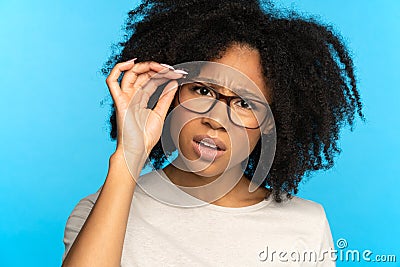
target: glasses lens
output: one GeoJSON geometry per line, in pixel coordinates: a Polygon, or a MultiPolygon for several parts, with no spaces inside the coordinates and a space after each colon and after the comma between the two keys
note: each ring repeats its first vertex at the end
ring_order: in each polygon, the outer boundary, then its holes
{"type": "Polygon", "coordinates": [[[200,83],[189,83],[181,86],[181,88],[179,92],[179,96],[180,104],[186,108],[194,112],[203,113],[207,112],[211,107],[215,101],[216,97],[216,93],[206,86],[200,83]]]}
{"type": "MultiPolygon", "coordinates": [[[[267,109],[264,104],[256,100],[238,98],[231,100],[229,109],[231,122],[239,126],[249,128],[258,128],[263,121],[267,113],[267,109]]],[[[179,93],[179,101],[182,106],[191,111],[198,113],[205,113],[209,111],[217,98],[215,91],[211,88],[201,83],[194,82],[181,85],[179,93]]]]}
{"type": "Polygon", "coordinates": [[[231,101],[230,106],[230,111],[231,119],[234,124],[248,128],[258,128],[263,121],[267,113],[267,110],[265,105],[255,100],[247,99],[242,99],[238,98],[231,101]]]}

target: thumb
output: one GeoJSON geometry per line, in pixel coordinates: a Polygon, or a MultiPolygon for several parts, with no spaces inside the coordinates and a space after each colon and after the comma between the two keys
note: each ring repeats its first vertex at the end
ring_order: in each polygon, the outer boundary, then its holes
{"type": "Polygon", "coordinates": [[[178,88],[178,82],[175,80],[171,80],[165,87],[160,97],[156,106],[153,111],[160,115],[163,121],[164,121],[169,108],[173,99],[178,88]]]}

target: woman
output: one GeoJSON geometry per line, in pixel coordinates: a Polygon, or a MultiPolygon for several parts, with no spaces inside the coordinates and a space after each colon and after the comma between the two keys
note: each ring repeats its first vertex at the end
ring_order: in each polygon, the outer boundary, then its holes
{"type": "Polygon", "coordinates": [[[151,1],[146,1],[130,13],[126,24],[127,40],[120,43],[121,52],[111,57],[103,71],[114,103],[111,119],[111,137],[117,140],[116,150],[110,157],[107,178],[99,191],[81,200],[72,212],[66,225],[64,241],[66,248],[63,258],[63,266],[264,266],[334,266],[333,243],[330,229],[324,210],[320,204],[294,196],[303,177],[314,170],[327,169],[333,166],[333,158],[340,151],[336,144],[340,128],[346,122],[352,126],[355,112],[363,119],[362,107],[356,85],[352,62],[345,47],[331,29],[312,20],[301,18],[294,14],[285,15],[255,0],[211,1],[151,1]],[[246,87],[246,93],[256,95],[260,104],[259,109],[254,109],[253,102],[231,86],[241,74],[255,87],[246,87]],[[276,150],[271,165],[261,159],[264,152],[272,147],[261,143],[264,136],[271,137],[276,127],[276,150]],[[205,73],[207,77],[222,73],[216,84],[197,80],[205,73]],[[197,73],[185,62],[210,62],[197,73]],[[151,164],[157,169],[140,177],[140,172],[145,164],[151,164]],[[178,156],[172,164],[164,166],[174,149],[178,149],[178,156]],[[221,179],[222,184],[210,191],[202,188],[221,179]],[[163,83],[162,92],[153,108],[151,103],[155,94],[163,83]],[[256,170],[259,165],[268,172],[262,178],[256,170]],[[212,66],[220,66],[233,71],[213,71],[212,66]],[[261,117],[268,118],[269,109],[273,115],[274,123],[261,117]],[[173,141],[163,147],[163,138],[173,141]],[[185,193],[176,187],[185,187],[185,193]],[[255,113],[261,109],[266,113],[255,113]]]}

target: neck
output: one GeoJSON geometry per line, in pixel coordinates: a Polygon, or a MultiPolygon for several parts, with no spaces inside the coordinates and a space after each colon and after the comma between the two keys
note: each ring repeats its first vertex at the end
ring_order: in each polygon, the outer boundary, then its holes
{"type": "MultiPolygon", "coordinates": [[[[220,174],[213,176],[203,176],[196,173],[182,170],[174,166],[175,162],[174,160],[174,164],[170,164],[163,169],[164,172],[173,183],[181,187],[181,189],[187,193],[200,199],[217,205],[237,207],[249,205],[262,201],[268,194],[268,189],[259,187],[256,191],[250,193],[248,189],[250,182],[244,175],[240,164],[234,166],[222,174],[220,174]],[[206,186],[211,183],[213,183],[212,188],[210,184],[205,190],[201,186],[206,186]]],[[[179,157],[177,159],[179,162],[179,157]]]]}

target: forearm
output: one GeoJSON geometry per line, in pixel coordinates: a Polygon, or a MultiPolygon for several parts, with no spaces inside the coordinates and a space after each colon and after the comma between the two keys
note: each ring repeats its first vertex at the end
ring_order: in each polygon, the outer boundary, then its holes
{"type": "MultiPolygon", "coordinates": [[[[94,206],[86,221],[75,240],[63,263],[63,266],[120,266],[123,245],[132,197],[136,186],[136,182],[132,177],[127,167],[122,153],[118,150],[110,157],[109,166],[109,170],[105,182],[94,206]]],[[[137,159],[137,165],[143,166],[145,158],[137,159]]],[[[139,175],[140,171],[135,171],[136,179],[139,175]]]]}

